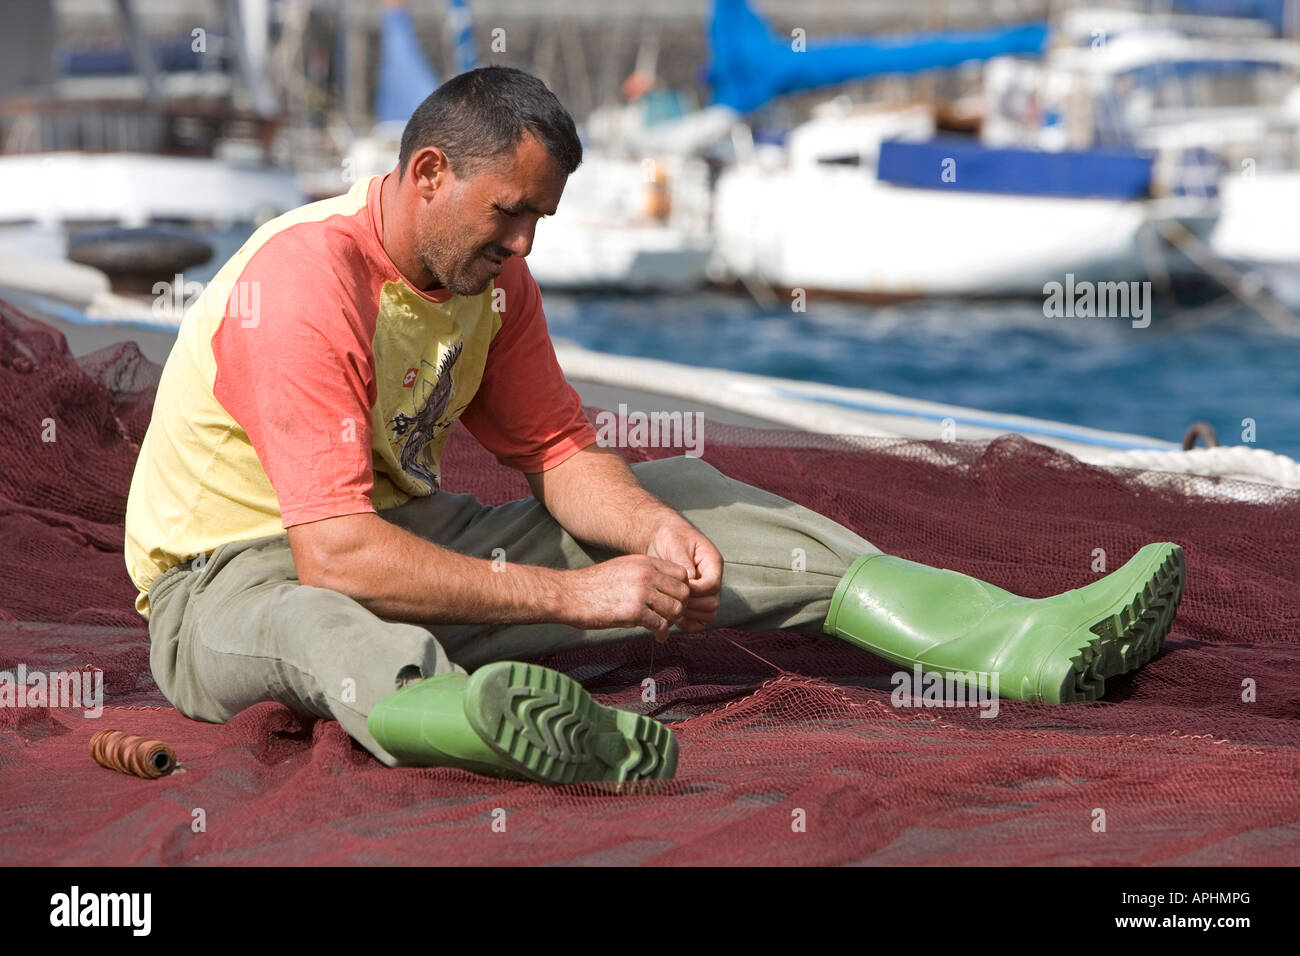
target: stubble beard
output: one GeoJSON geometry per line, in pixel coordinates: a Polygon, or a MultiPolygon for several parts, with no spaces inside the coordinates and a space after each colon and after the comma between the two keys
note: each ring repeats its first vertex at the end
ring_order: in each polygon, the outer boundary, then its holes
{"type": "MultiPolygon", "coordinates": [[[[422,225],[418,235],[418,257],[432,275],[435,283],[439,284],[456,295],[471,296],[483,293],[491,280],[491,276],[476,277],[463,265],[466,256],[455,244],[454,240],[431,225],[422,225]]],[[[476,251],[469,262],[470,266],[479,261],[479,255],[476,251]]]]}

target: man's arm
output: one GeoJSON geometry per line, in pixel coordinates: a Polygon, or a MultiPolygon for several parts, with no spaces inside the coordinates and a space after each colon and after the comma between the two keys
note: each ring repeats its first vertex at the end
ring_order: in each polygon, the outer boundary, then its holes
{"type": "MultiPolygon", "coordinates": [[[[619,454],[592,444],[547,471],[526,475],[534,495],[569,533],[580,540],[612,550],[645,555],[671,562],[686,571],[690,592],[680,619],[668,621],[689,632],[703,631],[716,614],[720,600],[723,559],[711,542],[683,517],[644,488],[619,454]]],[[[655,631],[657,639],[666,640],[668,626],[655,631]]]]}
{"type": "Polygon", "coordinates": [[[678,619],[690,594],[685,572],[669,560],[647,555],[624,556],[584,569],[564,571],[510,563],[499,565],[445,549],[395,525],[373,512],[334,517],[289,527],[288,537],[301,584],[332,589],[348,595],[382,618],[420,623],[561,623],[585,629],[640,626],[665,635],[671,622],[678,619]]]}
{"type": "Polygon", "coordinates": [[[685,519],[643,487],[620,455],[593,443],[549,470],[525,475],[533,494],[570,534],[582,541],[621,553],[646,553],[654,534],[663,524],[685,523],[685,519]]]}

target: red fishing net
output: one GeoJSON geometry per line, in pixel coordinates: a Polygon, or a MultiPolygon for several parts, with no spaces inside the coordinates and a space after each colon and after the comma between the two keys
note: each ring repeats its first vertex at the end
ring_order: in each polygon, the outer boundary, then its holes
{"type": "MultiPolygon", "coordinates": [[[[1003,701],[994,720],[973,709],[904,709],[891,706],[893,666],[830,638],[732,631],[606,646],[544,660],[581,680],[602,701],[670,721],[682,744],[678,777],[628,792],[495,781],[454,770],[384,768],[331,721],[307,721],[277,703],[254,706],[223,726],[190,721],[168,705],[149,675],[147,627],[136,615],[121,553],[125,497],[159,373],[130,342],[74,360],[57,331],[0,305],[0,630],[0,670],[102,672],[105,707],[98,720],[68,708],[0,706],[0,827],[25,837],[0,843],[0,863],[116,864],[121,863],[640,863],[1275,864],[1300,862],[1300,653],[1300,498],[1259,484],[1214,482],[1238,501],[1185,495],[1157,474],[1103,470],[1016,437],[981,443],[837,439],[709,424],[704,458],[720,470],[834,517],[890,553],[971,574],[1027,596],[1045,596],[1093,581],[1095,549],[1103,549],[1112,570],[1148,541],[1177,541],[1186,549],[1189,584],[1163,654],[1136,674],[1109,681],[1103,702],[1059,707],[1003,701]],[[176,750],[184,772],[145,781],[100,768],[89,756],[89,737],[107,727],[164,741],[176,750]],[[657,682],[654,703],[641,699],[646,676],[657,682]]],[[[527,486],[457,429],[446,451],[447,486],[493,503],[525,495],[527,486]]],[[[673,454],[669,449],[627,451],[630,459],[673,454]]]]}

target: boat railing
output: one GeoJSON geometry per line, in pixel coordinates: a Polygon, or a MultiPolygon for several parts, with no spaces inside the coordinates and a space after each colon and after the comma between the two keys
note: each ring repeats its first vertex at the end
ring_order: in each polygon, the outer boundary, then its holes
{"type": "Polygon", "coordinates": [[[0,146],[5,153],[27,153],[72,150],[84,152],[134,152],[211,157],[221,141],[241,139],[258,143],[267,162],[279,120],[211,99],[169,100],[154,102],[126,99],[71,99],[44,97],[14,97],[0,100],[0,146]]]}

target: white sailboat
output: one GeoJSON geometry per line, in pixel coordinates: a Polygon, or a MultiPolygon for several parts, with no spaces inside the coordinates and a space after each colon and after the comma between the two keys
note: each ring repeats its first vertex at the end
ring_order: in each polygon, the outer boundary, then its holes
{"type": "MultiPolygon", "coordinates": [[[[1158,236],[1169,227],[1192,238],[1208,236],[1218,214],[1215,180],[1241,149],[1257,149],[1284,113],[1277,101],[1294,80],[1298,61],[1295,45],[1270,39],[1248,24],[1215,38],[1204,17],[1089,19],[1068,16],[1042,59],[1025,56],[1029,51],[992,57],[984,71],[984,114],[980,141],[938,140],[931,107],[855,108],[832,101],[789,134],[784,150],[755,150],[721,175],[713,211],[721,272],[782,289],[822,290],[870,300],[918,296],[1042,294],[1046,284],[1066,277],[1121,282],[1181,275],[1198,267],[1166,248],[1158,236]],[[1249,102],[1222,104],[1218,77],[1246,62],[1265,80],[1249,102]],[[1100,45],[1084,24],[1107,23],[1100,45]],[[1171,24],[1203,35],[1172,33],[1171,24]]],[[[859,72],[901,71],[910,67],[896,55],[876,63],[866,45],[859,72]]],[[[933,37],[916,38],[918,62],[932,65],[942,60],[933,37]]],[[[810,85],[822,78],[810,67],[801,79],[810,85]]],[[[733,14],[758,19],[736,0],[733,14]]]]}
{"type": "Polygon", "coordinates": [[[709,184],[703,163],[689,158],[664,157],[647,161],[588,150],[583,163],[569,179],[558,214],[539,225],[527,264],[543,290],[615,289],[621,291],[680,291],[702,285],[714,246],[707,218],[709,184]]]}
{"type": "MultiPolygon", "coordinates": [[[[259,58],[266,34],[266,4],[245,3],[242,22],[229,24],[243,74],[242,82],[225,70],[208,68],[200,50],[182,43],[188,62],[164,71],[145,39],[130,0],[119,7],[129,44],[129,51],[90,51],[90,57],[65,57],[70,75],[51,76],[45,85],[4,105],[4,152],[0,157],[0,220],[0,285],[12,299],[48,299],[56,309],[72,303],[86,303],[92,316],[127,317],[152,325],[180,320],[169,307],[162,316],[147,302],[116,295],[103,272],[67,260],[71,245],[84,254],[93,244],[104,268],[127,274],[155,271],[167,279],[211,253],[202,236],[174,231],[177,224],[235,236],[306,201],[292,172],[267,162],[267,148],[277,123],[259,58]],[[235,91],[243,90],[250,107],[232,106],[235,91]],[[94,243],[79,243],[89,231],[98,233],[94,243]]],[[[52,29],[31,34],[48,40],[39,58],[55,62],[52,29]]],[[[0,53],[31,41],[16,31],[0,41],[0,53]]],[[[42,15],[35,4],[27,15],[42,15]]]]}
{"type": "MultiPolygon", "coordinates": [[[[138,227],[154,222],[256,223],[304,202],[292,173],[268,163],[267,147],[277,123],[274,99],[264,78],[268,11],[265,0],[243,3],[238,18],[228,10],[226,26],[241,76],[211,66],[204,29],[180,44],[163,44],[172,63],[161,62],[157,50],[145,38],[132,0],[122,0],[118,6],[129,49],[122,51],[73,51],[62,57],[65,71],[5,106],[0,180],[12,187],[0,191],[0,225],[31,224],[54,228],[67,223],[138,227]]],[[[32,42],[29,35],[47,40],[41,59],[56,62],[52,30],[5,34],[0,51],[8,55],[32,42]]]]}
{"type": "Polygon", "coordinates": [[[1246,274],[1249,282],[1263,286],[1278,302],[1300,313],[1300,232],[1294,225],[1300,218],[1300,168],[1258,171],[1253,174],[1225,177],[1220,186],[1222,214],[1209,238],[1210,246],[1216,254],[1246,274]]]}
{"type": "Polygon", "coordinates": [[[869,300],[952,295],[1042,294],[1044,283],[1071,273],[1079,277],[1131,280],[1145,276],[1140,237],[1148,214],[1142,203],[1133,200],[1039,196],[913,188],[879,180],[875,172],[882,142],[900,137],[924,142],[934,133],[932,115],[926,106],[900,110],[865,111],[817,118],[791,132],[783,165],[769,165],[757,157],[727,170],[718,180],[713,222],[723,268],[730,274],[750,277],[783,290],[823,291],[869,300]]]}

